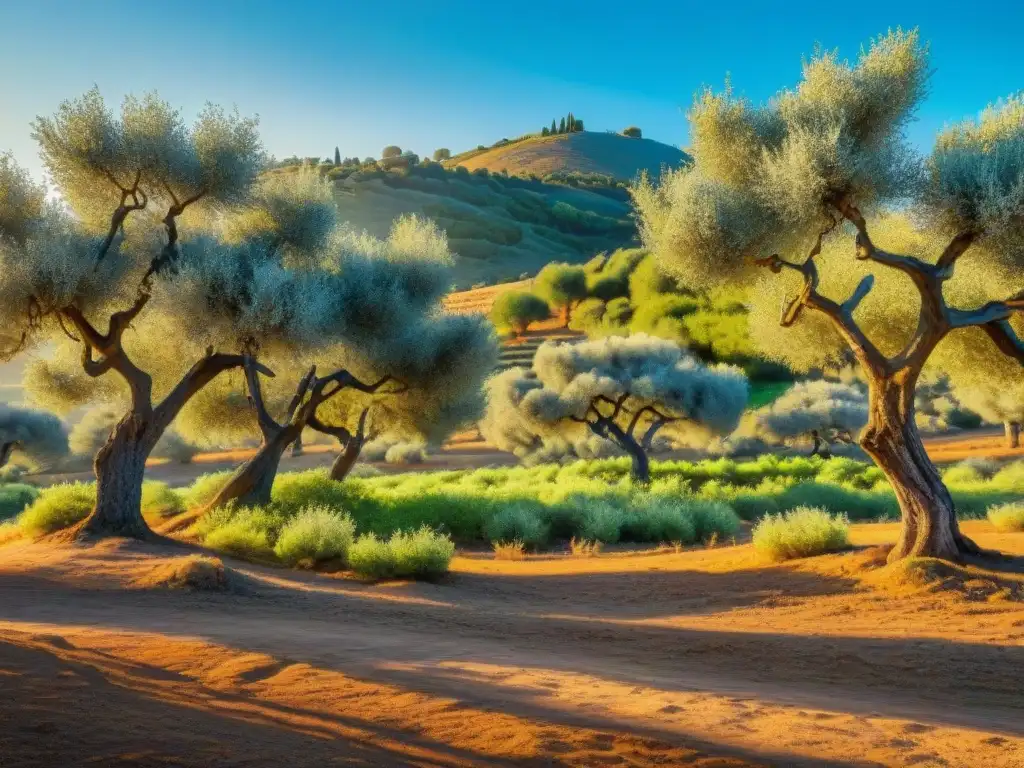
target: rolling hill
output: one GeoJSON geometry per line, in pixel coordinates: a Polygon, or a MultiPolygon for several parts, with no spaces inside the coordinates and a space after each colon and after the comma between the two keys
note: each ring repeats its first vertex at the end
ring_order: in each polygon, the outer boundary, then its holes
{"type": "Polygon", "coordinates": [[[444,164],[449,167],[463,166],[471,170],[485,168],[492,173],[505,171],[511,175],[526,176],[532,174],[542,178],[553,173],[601,174],[623,181],[632,181],[642,170],[656,178],[664,166],[676,167],[690,160],[689,156],[678,148],[648,139],[627,137],[614,133],[581,132],[549,136],[536,136],[458,155],[444,164]]]}

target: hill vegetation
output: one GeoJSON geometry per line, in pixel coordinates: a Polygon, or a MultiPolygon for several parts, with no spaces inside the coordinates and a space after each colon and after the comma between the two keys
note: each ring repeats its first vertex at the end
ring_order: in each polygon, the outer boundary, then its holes
{"type": "Polygon", "coordinates": [[[474,150],[454,156],[446,163],[449,167],[462,166],[472,170],[484,168],[493,173],[505,171],[512,175],[526,176],[532,174],[542,178],[551,174],[564,173],[599,174],[630,183],[642,171],[655,178],[659,176],[663,167],[677,168],[689,162],[689,156],[680,149],[653,140],[610,133],[585,131],[542,136],[530,136],[517,141],[497,144],[490,148],[474,150]]]}

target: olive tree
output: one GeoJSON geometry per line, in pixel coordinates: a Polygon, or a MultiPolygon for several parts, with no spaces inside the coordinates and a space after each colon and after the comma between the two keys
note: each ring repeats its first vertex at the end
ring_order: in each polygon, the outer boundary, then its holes
{"type": "MultiPolygon", "coordinates": [[[[244,333],[236,337],[245,379],[227,378],[195,400],[183,413],[178,428],[191,439],[236,439],[254,429],[262,441],[254,456],[242,464],[210,504],[267,504],[283,453],[309,428],[339,439],[345,448],[333,472],[340,479],[351,467],[365,438],[366,415],[358,415],[353,425],[347,418],[355,408],[374,408],[376,421],[411,433],[429,435],[475,421],[482,409],[481,383],[496,363],[497,348],[492,329],[481,316],[443,314],[441,301],[451,283],[451,257],[445,236],[432,223],[412,217],[399,218],[385,240],[338,226],[329,184],[304,171],[287,179],[262,182],[253,207],[220,223],[261,260],[253,269],[296,274],[296,292],[250,308],[258,318],[279,313],[306,330],[260,348],[244,333]],[[278,375],[261,377],[257,359],[278,375]]],[[[188,337],[221,336],[240,327],[236,312],[250,297],[231,293],[231,272],[240,266],[217,262],[223,292],[201,329],[189,317],[180,320],[188,337]]],[[[197,291],[211,280],[200,270],[179,279],[196,284],[197,291]]]]}
{"type": "MultiPolygon", "coordinates": [[[[217,339],[206,333],[202,343],[176,337],[175,322],[185,316],[197,327],[206,327],[220,287],[209,281],[201,292],[192,276],[209,260],[244,265],[244,249],[205,234],[202,221],[224,209],[244,205],[264,158],[255,123],[209,105],[189,127],[177,112],[155,95],[125,99],[119,116],[110,112],[96,90],[62,104],[53,117],[37,119],[33,127],[43,161],[64,202],[46,205],[42,191],[7,160],[0,170],[0,304],[5,335],[14,341],[7,354],[46,343],[73,356],[84,378],[108,380],[97,388],[119,391],[125,410],[93,461],[98,486],[95,506],[80,532],[144,537],[150,533],[139,508],[146,459],[182,407],[216,376],[245,363],[243,355],[216,351],[242,332],[261,343],[288,328],[278,313],[217,339]]],[[[234,292],[247,294],[259,313],[277,305],[279,296],[289,293],[289,275],[260,273],[236,266],[234,292]]],[[[55,373],[61,385],[53,394],[76,397],[91,390],[68,376],[67,365],[42,371],[55,373]]],[[[226,271],[206,270],[210,278],[221,278],[226,271]]]]}
{"type": "Polygon", "coordinates": [[[612,337],[573,344],[546,342],[538,349],[531,369],[514,368],[492,377],[487,386],[488,406],[479,430],[492,445],[522,457],[538,452],[550,452],[552,442],[580,443],[589,433],[611,442],[631,457],[633,479],[641,483],[650,480],[647,447],[660,430],[670,424],[709,436],[733,431],[747,403],[748,381],[739,369],[726,365],[704,366],[672,342],[640,334],[628,337],[612,337]]]}
{"type": "Polygon", "coordinates": [[[763,106],[754,106],[730,93],[699,93],[689,115],[695,165],[663,175],[657,185],[642,182],[635,191],[643,239],[665,268],[693,287],[742,282],[751,286],[751,332],[774,355],[794,365],[819,365],[851,352],[865,373],[869,392],[869,420],[859,442],[891,481],[902,510],[902,531],[889,559],[917,556],[956,558],[979,550],[959,529],[952,499],[925,451],[914,420],[914,388],[934,349],[948,335],[976,327],[1006,356],[1024,360],[1024,346],[1009,320],[1024,308],[1020,287],[1024,232],[1024,99],[1017,97],[989,108],[977,119],[945,129],[928,158],[921,160],[908,148],[903,131],[925,93],[929,71],[926,52],[915,32],[895,31],[874,41],[853,64],[822,52],[805,64],[802,81],[763,106]],[[990,293],[982,303],[959,291],[966,283],[990,293]]]}
{"type": "Polygon", "coordinates": [[[16,407],[0,403],[0,468],[5,467],[15,453],[29,461],[35,467],[45,467],[68,453],[68,433],[62,421],[53,414],[43,411],[16,407]]]}
{"type": "Polygon", "coordinates": [[[559,310],[564,327],[569,327],[573,307],[588,296],[587,275],[582,266],[565,263],[550,263],[540,270],[533,285],[534,292],[548,303],[550,307],[559,310]]]}
{"type": "Polygon", "coordinates": [[[812,442],[811,454],[829,458],[832,444],[852,444],[868,420],[868,399],[866,391],[860,386],[824,380],[798,382],[773,402],[744,416],[735,438],[759,439],[768,444],[787,444],[808,439],[812,442]]]}
{"type": "Polygon", "coordinates": [[[525,334],[531,323],[547,320],[550,316],[550,310],[547,302],[532,292],[512,290],[501,293],[496,297],[490,312],[490,318],[496,327],[500,329],[510,329],[518,336],[525,334]]]}

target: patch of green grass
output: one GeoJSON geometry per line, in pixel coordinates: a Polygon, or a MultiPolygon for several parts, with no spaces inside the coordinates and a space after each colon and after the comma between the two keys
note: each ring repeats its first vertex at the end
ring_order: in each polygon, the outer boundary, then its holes
{"type": "Polygon", "coordinates": [[[181,493],[185,508],[190,510],[204,507],[214,499],[217,494],[224,486],[233,474],[231,470],[217,472],[201,475],[181,493]]]}
{"type": "Polygon", "coordinates": [[[525,547],[536,548],[546,544],[549,534],[549,526],[542,518],[536,505],[517,503],[495,513],[483,526],[484,537],[493,544],[518,541],[525,547]]]}
{"type": "Polygon", "coordinates": [[[96,492],[94,483],[59,483],[43,490],[31,505],[17,518],[24,535],[35,536],[47,534],[74,525],[87,517],[95,504],[96,492]]]}
{"type": "Polygon", "coordinates": [[[845,516],[830,514],[827,510],[810,507],[799,507],[782,514],[763,518],[753,529],[753,547],[759,555],[771,561],[781,561],[812,556],[841,550],[849,547],[849,524],[845,516]]]}
{"type": "Polygon", "coordinates": [[[181,495],[169,487],[166,483],[155,481],[145,481],[142,487],[142,507],[143,513],[147,518],[162,519],[173,517],[186,511],[186,505],[181,495]]]}

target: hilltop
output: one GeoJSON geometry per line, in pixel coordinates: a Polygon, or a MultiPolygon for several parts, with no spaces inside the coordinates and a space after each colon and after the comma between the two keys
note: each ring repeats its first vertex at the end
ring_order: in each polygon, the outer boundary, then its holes
{"type": "Polygon", "coordinates": [[[455,156],[444,164],[449,167],[463,166],[470,170],[485,168],[492,173],[504,172],[519,176],[535,175],[542,178],[550,174],[571,173],[605,175],[621,181],[632,181],[642,170],[656,178],[664,166],[677,167],[690,161],[689,156],[678,148],[645,138],[632,138],[613,133],[593,132],[578,132],[545,136],[534,136],[513,142],[499,143],[487,149],[470,151],[455,156]]]}

